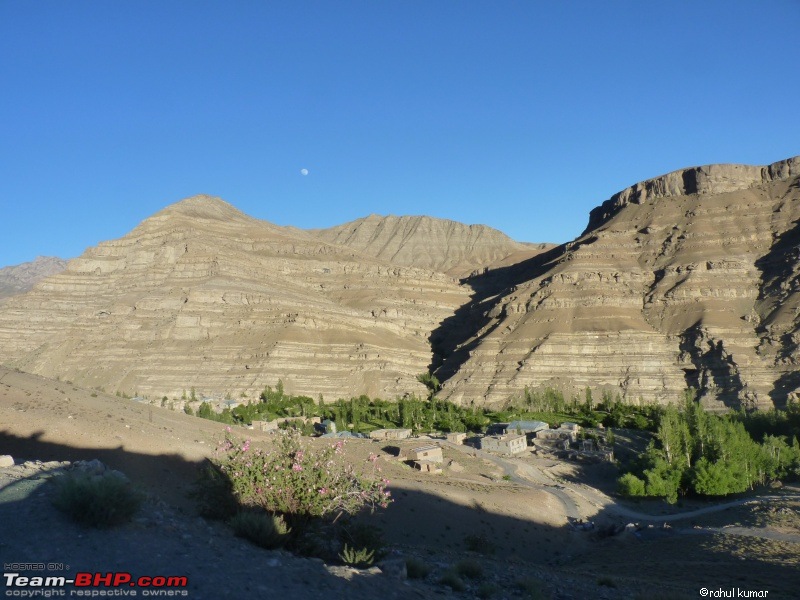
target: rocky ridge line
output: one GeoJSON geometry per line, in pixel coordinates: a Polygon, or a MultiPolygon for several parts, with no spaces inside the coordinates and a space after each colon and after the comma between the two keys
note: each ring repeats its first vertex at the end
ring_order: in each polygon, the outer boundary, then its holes
{"type": "Polygon", "coordinates": [[[57,257],[38,256],[35,260],[17,265],[0,268],[0,299],[26,292],[43,279],[49,276],[63,271],[66,266],[66,261],[57,257]]]}
{"type": "Polygon", "coordinates": [[[661,198],[694,194],[717,194],[742,190],[764,184],[787,179],[800,174],[800,156],[772,163],[766,166],[755,166],[739,164],[715,164],[677,170],[636,184],[621,191],[591,211],[588,225],[582,236],[603,224],[628,204],[642,204],[661,198]]]}

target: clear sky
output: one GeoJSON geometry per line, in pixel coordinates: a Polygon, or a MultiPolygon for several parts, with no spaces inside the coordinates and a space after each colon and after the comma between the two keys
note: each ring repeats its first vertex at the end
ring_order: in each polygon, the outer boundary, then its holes
{"type": "Polygon", "coordinates": [[[361,1],[175,0],[164,1],[0,0],[0,266],[16,264],[44,254],[72,258],[100,241],[119,237],[168,204],[198,193],[216,194],[250,215],[282,225],[328,227],[371,214],[422,214],[496,227],[519,241],[568,241],[584,230],[590,209],[627,185],[683,167],[724,162],[763,164],[800,154],[800,0],[735,1],[573,1],[365,0],[361,1]]]}

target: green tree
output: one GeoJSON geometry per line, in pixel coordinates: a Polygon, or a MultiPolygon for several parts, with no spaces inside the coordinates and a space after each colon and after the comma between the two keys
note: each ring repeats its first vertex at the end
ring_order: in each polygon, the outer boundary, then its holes
{"type": "Polygon", "coordinates": [[[428,388],[429,392],[429,397],[432,397],[441,390],[441,385],[439,381],[435,376],[430,373],[422,373],[417,376],[417,380],[428,388]]]}
{"type": "Polygon", "coordinates": [[[215,414],[211,406],[208,402],[202,402],[199,407],[197,412],[197,416],[206,419],[215,420],[214,418],[215,414]]]}
{"type": "Polygon", "coordinates": [[[622,496],[634,497],[645,496],[645,482],[631,473],[626,473],[618,479],[618,491],[622,496]]]}

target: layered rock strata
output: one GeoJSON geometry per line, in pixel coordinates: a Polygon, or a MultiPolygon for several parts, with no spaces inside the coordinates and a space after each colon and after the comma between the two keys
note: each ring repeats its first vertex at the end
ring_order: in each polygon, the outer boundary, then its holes
{"type": "Polygon", "coordinates": [[[800,161],[800,156],[764,167],[717,165],[674,172],[627,189],[592,211],[589,226],[581,237],[548,255],[546,264],[534,263],[503,291],[478,297],[469,312],[477,316],[480,330],[465,338],[443,358],[440,372],[449,375],[442,394],[454,401],[501,404],[525,388],[562,387],[570,393],[581,393],[584,388],[607,389],[629,401],[674,402],[688,385],[700,389],[702,400],[708,407],[782,405],[800,391],[796,354],[800,333],[800,250],[800,161]]]}
{"type": "Polygon", "coordinates": [[[515,263],[535,255],[553,246],[552,244],[527,244],[516,242],[498,230],[482,225],[467,225],[453,221],[422,216],[371,216],[331,228],[309,231],[314,235],[330,243],[340,244],[397,265],[419,267],[443,272],[458,277],[464,277],[476,271],[515,263]]]}
{"type": "Polygon", "coordinates": [[[151,217],[121,239],[102,243],[69,262],[65,271],[40,283],[31,293],[9,298],[0,309],[0,362],[32,373],[72,380],[84,386],[129,394],[177,396],[194,387],[199,395],[239,397],[243,393],[253,394],[281,379],[287,391],[334,399],[360,393],[391,398],[405,393],[425,391],[415,377],[427,370],[432,358],[428,338],[432,330],[468,299],[468,293],[453,278],[430,270],[389,264],[292,228],[282,228],[248,217],[220,199],[200,196],[186,199],[151,217]]]}

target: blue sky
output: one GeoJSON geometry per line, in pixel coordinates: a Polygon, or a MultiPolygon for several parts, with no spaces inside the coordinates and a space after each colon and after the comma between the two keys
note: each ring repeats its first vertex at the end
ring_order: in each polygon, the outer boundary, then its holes
{"type": "Polygon", "coordinates": [[[0,0],[0,265],[18,264],[40,255],[77,256],[88,246],[121,236],[162,207],[199,192],[218,195],[250,215],[282,225],[328,227],[370,214],[421,214],[493,226],[521,241],[568,241],[584,230],[590,209],[629,184],[682,167],[721,162],[763,164],[800,154],[798,57],[800,52],[800,1],[577,2],[399,1],[117,1],[112,2],[0,0]]]}

